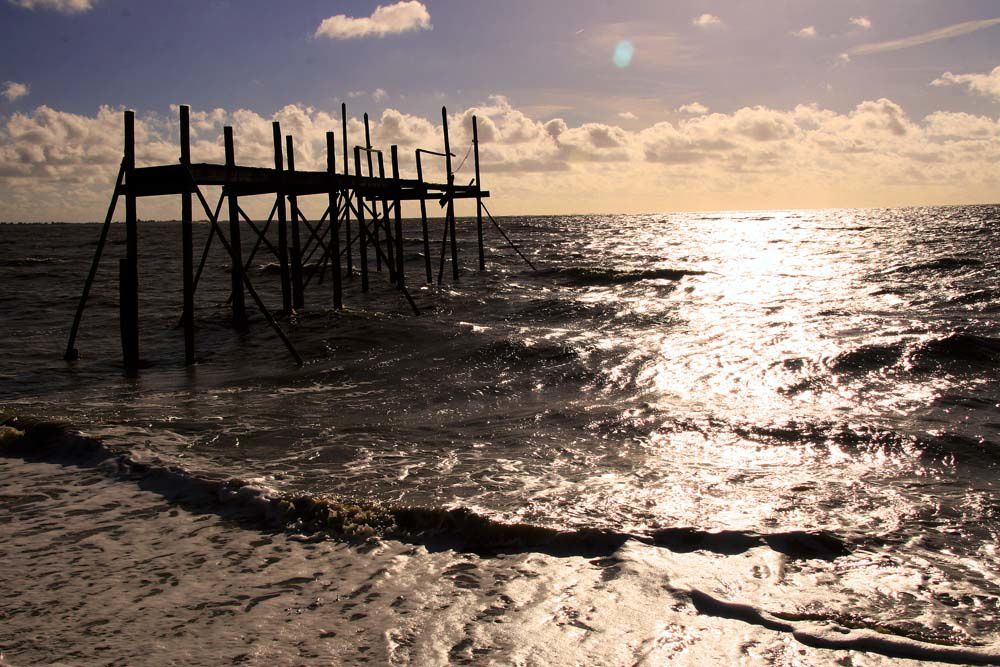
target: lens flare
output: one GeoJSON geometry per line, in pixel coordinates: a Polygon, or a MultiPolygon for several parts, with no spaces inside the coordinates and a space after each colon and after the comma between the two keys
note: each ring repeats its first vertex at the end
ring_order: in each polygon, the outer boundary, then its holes
{"type": "Polygon", "coordinates": [[[631,41],[627,40],[622,40],[616,45],[612,59],[615,65],[620,68],[625,68],[629,66],[635,53],[635,48],[631,41]]]}

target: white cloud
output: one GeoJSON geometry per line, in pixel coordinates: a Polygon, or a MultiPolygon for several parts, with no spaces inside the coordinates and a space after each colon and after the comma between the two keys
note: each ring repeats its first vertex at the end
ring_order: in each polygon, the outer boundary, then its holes
{"type": "Polygon", "coordinates": [[[4,83],[2,94],[10,103],[29,94],[30,88],[27,84],[10,81],[4,83]]]}
{"type": "Polygon", "coordinates": [[[68,14],[85,12],[93,9],[94,0],[8,0],[13,4],[22,8],[33,10],[37,9],[46,10],[51,10],[68,14]]]}
{"type": "Polygon", "coordinates": [[[940,77],[930,83],[935,86],[964,85],[971,91],[991,98],[995,101],[1000,102],[1000,65],[987,74],[961,74],[957,75],[947,71],[940,77]]]}
{"type": "Polygon", "coordinates": [[[627,120],[636,120],[638,116],[632,112],[628,111],[624,111],[617,114],[618,117],[627,120]]]}
{"type": "Polygon", "coordinates": [[[372,99],[377,102],[384,100],[387,96],[387,92],[381,88],[376,88],[372,93],[372,99]]]}
{"type": "Polygon", "coordinates": [[[340,14],[324,19],[316,29],[315,37],[327,37],[333,39],[350,39],[368,37],[382,37],[417,30],[432,30],[429,13],[425,5],[417,0],[406,0],[390,5],[379,5],[370,16],[357,18],[340,14]]]}
{"type": "Polygon", "coordinates": [[[849,19],[850,23],[859,28],[866,30],[870,29],[872,27],[872,23],[868,16],[856,16],[849,19]]]}
{"type": "MultiPolygon", "coordinates": [[[[471,141],[471,115],[478,115],[484,181],[494,194],[493,212],[618,211],[624,204],[636,210],[817,206],[887,205],[991,200],[1000,186],[1000,119],[963,113],[935,112],[920,120],[913,118],[888,98],[866,101],[845,113],[806,104],[791,108],[745,107],[730,113],[709,113],[706,108],[677,122],[659,122],[633,131],[605,123],[570,124],[559,118],[541,122],[499,95],[449,116],[453,152],[463,156],[471,141]],[[615,181],[607,180],[612,163],[615,181]]],[[[0,210],[7,219],[94,219],[103,215],[121,156],[121,109],[102,107],[93,115],[80,115],[40,106],[28,113],[14,113],[0,122],[0,210]]],[[[283,133],[294,135],[298,169],[325,169],[325,131],[336,130],[339,150],[340,108],[327,111],[301,105],[289,105],[272,114],[222,109],[192,111],[192,152],[194,161],[222,162],[221,127],[233,124],[239,164],[269,166],[272,161],[271,120],[281,121],[283,133]]],[[[413,176],[413,148],[442,149],[440,118],[414,115],[390,108],[371,119],[372,141],[379,149],[399,144],[403,176],[413,176]]],[[[178,132],[175,107],[167,114],[144,114],[136,119],[138,165],[176,163],[178,132]]],[[[143,199],[142,217],[175,218],[178,212],[176,197],[143,199]]],[[[364,126],[354,117],[348,126],[349,145],[364,144],[364,126]]],[[[428,179],[442,179],[440,161],[428,160],[424,165],[428,179]]],[[[321,203],[303,197],[306,215],[322,213],[307,208],[321,203]]],[[[246,207],[259,204],[249,197],[246,207]]]]}
{"type": "Polygon", "coordinates": [[[791,33],[793,35],[797,37],[804,38],[814,38],[817,36],[817,32],[815,26],[809,25],[791,33]]]}
{"type": "Polygon", "coordinates": [[[1000,23],[1000,18],[970,21],[953,25],[916,35],[895,40],[860,45],[845,52],[849,56],[867,55],[903,49],[921,45],[944,39],[948,39],[991,27],[1000,23]]]}
{"type": "Polygon", "coordinates": [[[695,115],[701,115],[709,112],[709,108],[699,102],[694,102],[678,106],[675,111],[679,113],[695,115]]]}
{"type": "Polygon", "coordinates": [[[709,27],[719,25],[722,23],[721,19],[717,16],[709,13],[705,13],[692,20],[692,24],[699,27],[709,27]]]}

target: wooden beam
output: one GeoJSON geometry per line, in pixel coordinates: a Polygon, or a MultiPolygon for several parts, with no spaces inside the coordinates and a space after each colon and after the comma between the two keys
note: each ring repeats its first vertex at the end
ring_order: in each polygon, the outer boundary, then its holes
{"type": "MultiPolygon", "coordinates": [[[[302,273],[302,255],[299,222],[299,212],[296,195],[289,196],[291,222],[291,250],[290,254],[293,303],[293,308],[300,309],[304,307],[304,293],[302,273]]],[[[288,173],[294,179],[295,170],[293,137],[289,134],[286,138],[288,173]]]]}
{"type": "MultiPolygon", "coordinates": [[[[332,265],[333,299],[334,310],[342,310],[342,278],[341,271],[339,229],[340,218],[337,198],[338,191],[331,188],[328,193],[330,224],[330,239],[331,243],[330,254],[332,265]]],[[[335,158],[334,133],[330,131],[326,133],[327,169],[330,174],[335,173],[335,158]]]]}
{"type": "MultiPolygon", "coordinates": [[[[138,373],[139,353],[138,259],[137,202],[135,193],[126,193],[126,257],[119,267],[120,315],[121,338],[126,375],[133,376],[138,373]]],[[[134,111],[126,110],[124,116],[124,170],[127,185],[131,183],[135,173],[135,154],[134,111]]]]}
{"type": "MultiPolygon", "coordinates": [[[[290,314],[293,309],[291,287],[288,262],[287,215],[284,191],[279,181],[276,191],[276,198],[278,229],[278,243],[283,312],[290,314]]],[[[280,174],[283,170],[283,159],[280,123],[275,120],[272,124],[273,138],[275,171],[280,174]]]]}
{"type": "MultiPolygon", "coordinates": [[[[234,324],[241,327],[246,325],[246,317],[243,278],[244,265],[242,257],[242,248],[240,222],[240,209],[237,196],[232,190],[227,188],[227,195],[229,214],[229,227],[230,235],[232,316],[234,324]]],[[[235,155],[233,131],[232,126],[224,126],[224,143],[226,164],[231,170],[235,177],[235,155]]]]}

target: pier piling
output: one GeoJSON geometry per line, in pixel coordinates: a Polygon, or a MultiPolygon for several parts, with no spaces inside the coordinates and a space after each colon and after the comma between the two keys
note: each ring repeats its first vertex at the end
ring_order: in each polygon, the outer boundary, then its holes
{"type": "MultiPolygon", "coordinates": [[[[76,309],[65,353],[67,361],[79,358],[76,341],[86,304],[104,251],[119,197],[125,197],[125,252],[118,262],[119,317],[123,364],[127,375],[135,376],[140,366],[139,289],[139,223],[136,205],[139,197],[174,195],[181,199],[182,315],[185,365],[195,364],[195,296],[216,237],[227,255],[230,268],[228,300],[234,325],[247,326],[247,293],[298,365],[302,359],[253,286],[249,271],[261,247],[279,262],[281,311],[287,317],[304,308],[304,292],[318,272],[321,283],[328,265],[332,276],[332,302],[335,310],[344,308],[344,277],[353,278],[354,244],[357,240],[362,293],[371,289],[369,250],[374,250],[376,272],[385,263],[389,278],[416,316],[421,312],[406,286],[403,207],[405,201],[416,201],[419,205],[426,282],[433,282],[427,200],[437,200],[445,210],[442,230],[440,284],[446,258],[450,255],[453,280],[460,278],[454,200],[475,198],[480,270],[484,270],[483,215],[487,215],[512,247],[519,252],[482,202],[490,193],[481,189],[477,119],[473,117],[472,139],[476,176],[468,185],[456,186],[446,108],[442,107],[443,153],[417,148],[415,154],[416,179],[403,177],[398,145],[390,145],[388,166],[383,151],[372,145],[371,122],[364,116],[365,146],[354,145],[354,168],[351,174],[346,103],[341,105],[342,174],[337,172],[335,132],[325,132],[327,159],[324,171],[306,171],[296,168],[294,138],[282,136],[279,121],[272,122],[274,168],[240,166],[236,160],[234,129],[230,126],[223,127],[224,164],[194,163],[191,156],[191,111],[187,104],[179,107],[180,159],[176,164],[136,167],[135,112],[125,111],[123,156],[95,253],[76,309]],[[274,196],[266,222],[259,227],[240,205],[240,197],[274,196]],[[195,265],[193,231],[195,197],[211,224],[199,261],[195,265]],[[422,157],[428,154],[444,158],[447,183],[426,181],[422,157]],[[327,208],[317,222],[311,223],[302,208],[302,198],[323,194],[327,208]],[[245,224],[256,238],[248,257],[244,258],[242,239],[245,224]],[[212,209],[201,186],[221,186],[222,192],[212,209]],[[220,212],[225,201],[228,214],[228,234],[220,225],[220,212]],[[367,155],[367,175],[362,172],[361,151],[367,155]],[[276,243],[267,237],[276,221],[276,243]],[[308,232],[308,238],[302,239],[300,222],[308,232]],[[352,215],[357,223],[357,234],[352,234],[352,215]],[[305,263],[309,264],[308,279],[303,277],[305,263]]],[[[167,277],[156,275],[158,284],[167,277]]]]}

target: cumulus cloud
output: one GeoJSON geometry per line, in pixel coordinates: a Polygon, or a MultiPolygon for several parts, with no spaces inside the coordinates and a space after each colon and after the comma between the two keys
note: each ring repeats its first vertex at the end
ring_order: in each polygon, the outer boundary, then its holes
{"type": "Polygon", "coordinates": [[[380,88],[376,88],[372,93],[372,99],[377,102],[383,100],[387,97],[387,93],[384,89],[380,88]]]}
{"type": "Polygon", "coordinates": [[[692,24],[702,28],[720,25],[722,22],[718,16],[708,13],[704,13],[692,20],[692,24]]]}
{"type": "Polygon", "coordinates": [[[675,109],[679,113],[694,115],[701,115],[709,112],[709,108],[706,106],[696,101],[694,102],[682,105],[675,109]]]}
{"type": "Polygon", "coordinates": [[[2,94],[10,103],[29,94],[30,90],[29,86],[27,84],[10,81],[6,81],[3,86],[2,94]]]}
{"type": "Polygon", "coordinates": [[[859,28],[866,30],[870,29],[872,27],[872,23],[868,16],[856,16],[849,19],[850,23],[859,28]]]}
{"type": "Polygon", "coordinates": [[[899,39],[875,43],[863,44],[848,50],[845,54],[850,57],[864,55],[868,55],[914,47],[941,40],[960,36],[1000,24],[1000,18],[970,21],[899,39]]]}
{"type": "Polygon", "coordinates": [[[430,22],[430,15],[425,5],[417,0],[406,0],[390,5],[379,5],[369,17],[349,17],[343,14],[332,16],[323,20],[315,31],[315,37],[326,37],[339,40],[369,37],[381,37],[419,30],[429,30],[433,27],[430,22]]]}
{"type": "Polygon", "coordinates": [[[791,33],[793,35],[800,38],[813,38],[817,36],[817,32],[815,26],[809,25],[791,33]]]}
{"type": "Polygon", "coordinates": [[[950,72],[946,72],[940,77],[932,81],[931,85],[938,86],[961,85],[967,87],[969,91],[992,98],[995,101],[1000,102],[1000,65],[987,74],[954,74],[950,72]]]}
{"type": "Polygon", "coordinates": [[[32,10],[38,9],[55,11],[68,14],[79,13],[85,12],[93,9],[94,0],[10,0],[11,3],[22,8],[32,10]]]}
{"type": "MultiPolygon", "coordinates": [[[[582,210],[613,212],[626,205],[635,210],[738,208],[767,206],[882,205],[991,200],[1000,186],[1000,119],[940,111],[919,119],[911,118],[900,105],[886,98],[865,101],[844,113],[809,104],[791,108],[745,107],[730,113],[701,112],[674,122],[660,122],[633,130],[602,123],[572,124],[561,118],[544,120],[531,117],[502,95],[449,115],[452,149],[461,159],[471,143],[471,116],[477,115],[484,182],[494,194],[494,212],[516,213],[582,210]]],[[[93,115],[72,114],[41,105],[30,112],[12,114],[0,122],[0,209],[6,219],[94,219],[102,216],[121,157],[121,108],[102,107],[93,115]]],[[[195,161],[222,162],[222,126],[233,125],[239,164],[269,166],[272,161],[271,120],[281,121],[283,133],[295,135],[296,165],[299,169],[325,169],[325,131],[337,131],[337,167],[340,171],[339,108],[328,110],[292,104],[267,115],[244,109],[192,110],[192,156],[195,161]]],[[[372,142],[381,149],[398,143],[403,176],[413,176],[413,149],[442,150],[441,121],[391,108],[372,118],[372,142]]],[[[137,161],[140,166],[177,162],[177,109],[137,117],[137,161]]],[[[143,199],[142,217],[177,217],[176,197],[143,199]]],[[[357,118],[349,119],[348,145],[364,144],[364,127],[357,118]]],[[[428,179],[443,180],[443,161],[428,158],[423,165],[428,179]]],[[[267,215],[268,201],[260,205],[252,198],[245,203],[250,214],[267,215]]],[[[470,178],[471,158],[459,174],[459,180],[470,178]]],[[[299,203],[309,212],[313,197],[299,203]]]]}
{"type": "Polygon", "coordinates": [[[627,120],[636,120],[638,116],[632,112],[628,111],[624,111],[617,114],[618,117],[627,120]]]}

